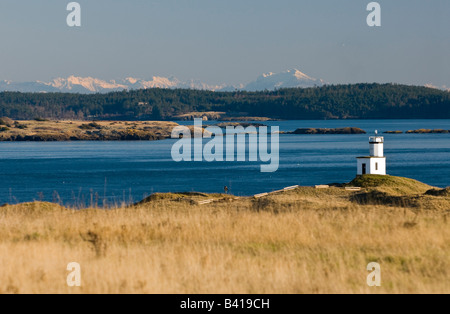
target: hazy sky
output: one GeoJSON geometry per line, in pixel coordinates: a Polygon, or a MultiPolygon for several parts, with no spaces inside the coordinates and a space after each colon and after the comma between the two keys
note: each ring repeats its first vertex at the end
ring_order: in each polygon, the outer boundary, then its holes
{"type": "Polygon", "coordinates": [[[167,76],[173,75],[183,80],[192,78],[211,83],[237,84],[252,81],[263,72],[277,72],[296,67],[311,76],[333,83],[378,82],[394,82],[412,84],[450,85],[450,0],[390,0],[378,1],[382,8],[382,27],[372,29],[366,25],[368,0],[125,0],[78,0],[82,8],[82,28],[69,28],[66,23],[68,0],[0,0],[0,78],[16,81],[47,80],[56,77],[74,75],[113,79],[123,78],[128,76],[148,78],[154,75],[167,76]]]}

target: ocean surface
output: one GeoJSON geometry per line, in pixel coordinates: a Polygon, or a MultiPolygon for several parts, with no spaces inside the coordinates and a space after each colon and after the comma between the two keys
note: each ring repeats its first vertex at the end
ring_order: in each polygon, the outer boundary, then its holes
{"type": "MultiPolygon", "coordinates": [[[[450,120],[334,120],[330,121],[280,121],[263,123],[270,126],[279,126],[280,131],[293,131],[298,128],[312,127],[319,128],[358,127],[367,131],[368,135],[280,135],[280,167],[276,173],[260,173],[261,162],[174,162],[171,157],[171,149],[176,140],[169,140],[149,142],[64,142],[48,143],[34,142],[0,143],[0,204],[7,203],[11,204],[36,200],[58,202],[68,206],[81,207],[95,205],[101,206],[106,205],[110,206],[138,201],[155,192],[196,192],[223,193],[224,186],[228,186],[230,193],[241,196],[267,192],[294,185],[311,185],[349,182],[356,176],[356,157],[368,155],[369,150],[368,137],[377,130],[381,132],[396,130],[407,131],[421,128],[450,130],[450,120]]],[[[397,135],[385,135],[385,152],[389,174],[413,178],[437,187],[450,186],[450,134],[401,134],[397,135]]]]}

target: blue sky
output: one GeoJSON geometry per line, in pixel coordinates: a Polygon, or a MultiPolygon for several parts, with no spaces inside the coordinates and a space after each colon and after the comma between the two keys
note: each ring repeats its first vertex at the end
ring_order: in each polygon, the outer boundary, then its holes
{"type": "Polygon", "coordinates": [[[437,86],[450,85],[450,0],[390,0],[378,1],[382,8],[382,28],[369,28],[366,23],[368,0],[131,0],[78,0],[82,8],[82,28],[69,28],[66,24],[68,0],[0,0],[0,80],[6,79],[15,81],[48,80],[54,77],[73,75],[92,76],[104,79],[117,79],[129,76],[147,78],[154,75],[167,76],[173,75],[183,80],[193,78],[213,84],[218,83],[236,84],[250,82],[263,72],[277,72],[296,67],[311,76],[333,83],[378,82],[391,82],[421,85],[431,83],[437,86]]]}

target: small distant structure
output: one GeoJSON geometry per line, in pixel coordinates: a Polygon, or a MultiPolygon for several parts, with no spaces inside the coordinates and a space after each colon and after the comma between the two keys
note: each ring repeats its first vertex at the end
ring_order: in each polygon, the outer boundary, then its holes
{"type": "Polygon", "coordinates": [[[370,156],[361,157],[357,157],[357,175],[359,176],[368,174],[381,175],[386,175],[386,158],[384,155],[384,137],[378,135],[378,131],[375,131],[375,136],[369,137],[370,151],[370,156]]]}

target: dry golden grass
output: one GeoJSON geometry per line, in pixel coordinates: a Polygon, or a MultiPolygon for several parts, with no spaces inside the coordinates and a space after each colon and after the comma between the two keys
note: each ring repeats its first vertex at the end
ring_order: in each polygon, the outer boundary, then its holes
{"type": "Polygon", "coordinates": [[[122,140],[127,136],[134,136],[138,139],[162,139],[169,138],[174,127],[179,125],[173,122],[143,121],[128,122],[126,121],[99,121],[95,122],[89,121],[21,121],[14,122],[8,118],[8,123],[0,121],[6,129],[0,132],[0,141],[14,141],[18,140],[39,141],[57,141],[80,140],[122,140]]]}
{"type": "Polygon", "coordinates": [[[351,200],[354,193],[342,189],[318,190],[310,188],[301,188],[294,191],[282,193],[257,200],[224,198],[219,195],[160,195],[136,206],[107,211],[95,209],[76,211],[45,203],[25,204],[0,208],[0,293],[450,293],[450,230],[448,221],[450,213],[450,198],[426,196],[412,208],[381,205],[361,205],[351,200]],[[66,285],[67,264],[71,262],[79,262],[82,268],[82,287],[70,288],[66,285]],[[368,287],[366,266],[370,262],[379,262],[382,268],[382,287],[368,287]],[[201,206],[196,204],[198,200],[213,198],[218,202],[201,206]]]}

